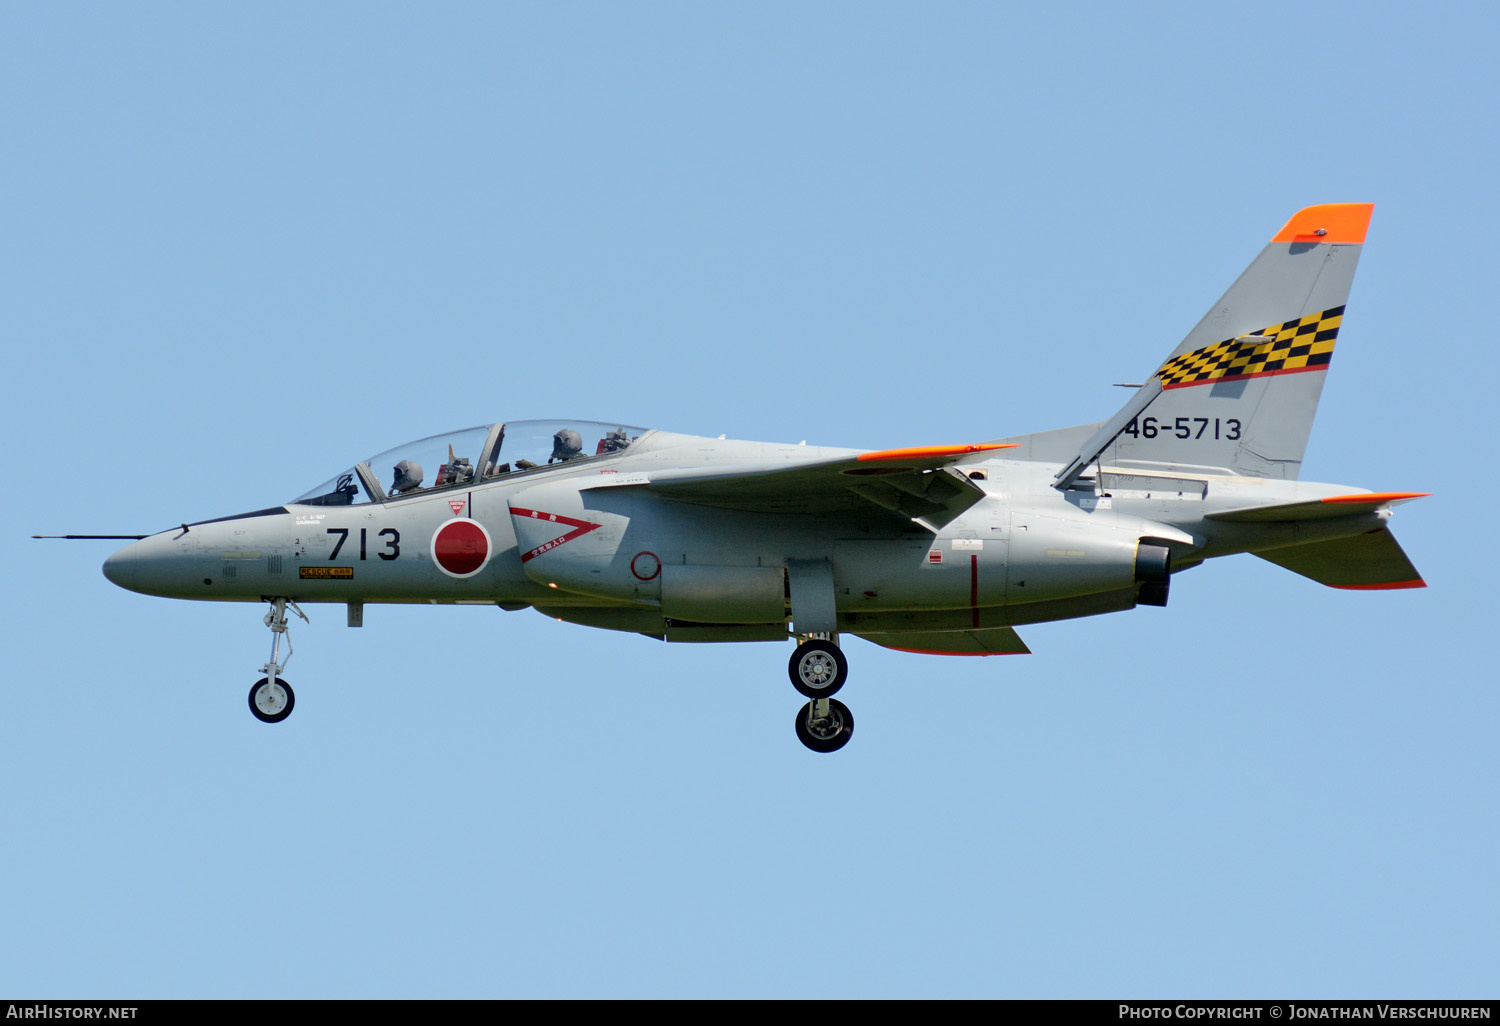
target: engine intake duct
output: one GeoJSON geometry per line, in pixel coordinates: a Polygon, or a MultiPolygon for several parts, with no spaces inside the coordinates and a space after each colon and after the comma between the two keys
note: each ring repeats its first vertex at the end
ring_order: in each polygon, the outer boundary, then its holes
{"type": "Polygon", "coordinates": [[[1170,581],[1170,549],[1164,546],[1140,542],[1137,549],[1134,572],[1137,605],[1167,606],[1170,581]]]}

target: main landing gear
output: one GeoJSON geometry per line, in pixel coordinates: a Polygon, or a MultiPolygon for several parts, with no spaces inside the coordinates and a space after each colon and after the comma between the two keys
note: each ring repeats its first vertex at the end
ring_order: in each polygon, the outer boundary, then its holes
{"type": "Polygon", "coordinates": [[[852,715],[847,706],[831,697],[847,680],[847,663],[833,636],[826,634],[806,635],[792,655],[789,664],[789,676],[795,689],[810,700],[797,714],[795,727],[798,739],[809,749],[816,752],[833,752],[843,747],[851,739],[854,723],[852,715]]]}
{"type": "Polygon", "coordinates": [[[305,622],[311,622],[294,602],[284,598],[270,599],[271,611],[266,614],[264,622],[273,632],[273,647],[270,660],[261,670],[266,675],[251,687],[248,698],[250,710],[257,719],[267,723],[281,722],[291,714],[295,703],[295,696],[291,687],[279,676],[292,654],[286,614],[288,605],[305,622]],[[286,638],[288,651],[285,659],[278,660],[280,642],[284,634],[286,638]]]}

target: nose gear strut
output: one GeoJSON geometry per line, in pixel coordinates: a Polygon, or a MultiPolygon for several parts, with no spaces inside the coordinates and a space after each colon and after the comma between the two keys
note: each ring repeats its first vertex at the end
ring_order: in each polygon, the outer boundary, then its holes
{"type": "Polygon", "coordinates": [[[252,714],[262,722],[275,723],[284,720],[291,714],[296,698],[290,686],[279,676],[293,653],[286,615],[288,605],[305,622],[311,622],[297,604],[286,598],[270,598],[271,610],[264,616],[264,622],[273,633],[273,645],[270,660],[260,670],[266,675],[253,685],[249,694],[249,704],[252,714]],[[278,660],[280,643],[285,635],[288,649],[286,658],[278,660]]]}

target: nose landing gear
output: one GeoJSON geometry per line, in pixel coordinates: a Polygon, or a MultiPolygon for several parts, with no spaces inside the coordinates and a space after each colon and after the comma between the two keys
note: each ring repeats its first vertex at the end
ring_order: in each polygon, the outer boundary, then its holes
{"type": "Polygon", "coordinates": [[[847,706],[831,697],[847,681],[847,662],[831,633],[807,634],[794,652],[789,662],[789,676],[795,689],[810,700],[797,714],[795,726],[798,739],[810,750],[822,753],[837,751],[851,740],[854,722],[852,714],[847,706]]]}
{"type": "Polygon", "coordinates": [[[295,701],[295,696],[290,686],[282,678],[262,678],[253,685],[249,695],[249,704],[252,714],[262,722],[275,723],[282,721],[291,714],[295,701]]]}
{"type": "Polygon", "coordinates": [[[270,661],[261,669],[265,676],[253,685],[249,694],[249,706],[253,715],[262,722],[273,723],[281,722],[291,714],[295,703],[295,696],[291,687],[279,676],[293,653],[285,610],[289,607],[305,622],[310,622],[296,603],[284,598],[269,599],[272,609],[264,617],[264,622],[273,632],[273,646],[270,661]],[[288,651],[285,659],[278,660],[280,641],[286,637],[288,651]]]}

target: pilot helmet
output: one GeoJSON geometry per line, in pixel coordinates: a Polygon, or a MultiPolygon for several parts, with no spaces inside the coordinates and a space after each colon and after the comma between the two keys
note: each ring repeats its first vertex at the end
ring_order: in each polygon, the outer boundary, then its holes
{"type": "Polygon", "coordinates": [[[551,459],[566,460],[581,455],[583,444],[580,434],[572,429],[562,429],[554,434],[554,447],[551,459]]]}
{"type": "Polygon", "coordinates": [[[402,460],[394,466],[395,475],[392,487],[393,493],[399,493],[415,489],[420,486],[423,479],[423,471],[420,464],[411,460],[402,460]]]}

